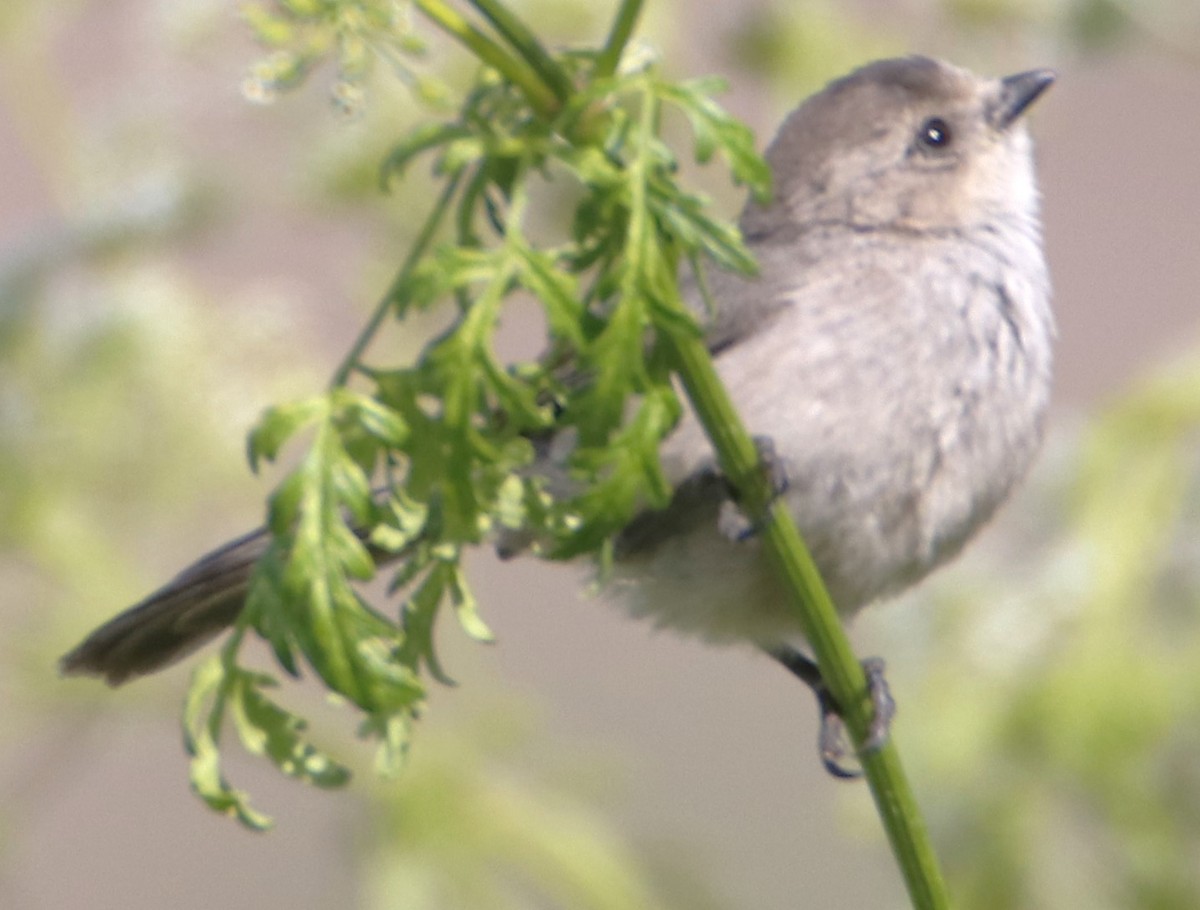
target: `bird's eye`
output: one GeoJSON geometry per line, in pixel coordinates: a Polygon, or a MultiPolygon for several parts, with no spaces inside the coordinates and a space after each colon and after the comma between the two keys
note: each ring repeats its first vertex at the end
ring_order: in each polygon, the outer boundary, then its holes
{"type": "Polygon", "coordinates": [[[918,134],[919,141],[926,147],[932,150],[943,150],[952,143],[952,132],[946,121],[939,117],[933,117],[923,123],[918,134]]]}

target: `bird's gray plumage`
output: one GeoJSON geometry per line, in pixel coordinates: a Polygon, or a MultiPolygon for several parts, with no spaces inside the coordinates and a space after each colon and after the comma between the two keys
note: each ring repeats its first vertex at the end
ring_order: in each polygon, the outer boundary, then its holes
{"type": "MultiPolygon", "coordinates": [[[[833,83],[789,115],[766,153],[776,181],[773,201],[748,204],[740,225],[761,269],[754,279],[716,271],[707,278],[719,309],[708,331],[718,370],[751,432],[769,438],[789,482],[785,497],[838,606],[846,614],[907,587],[950,558],[993,513],[1027,469],[1040,442],[1050,386],[1053,325],[1029,138],[1021,115],[1053,78],[1046,70],[987,80],[939,61],[913,57],[875,62],[833,83]]],[[[616,569],[606,595],[659,624],[719,642],[747,641],[769,649],[800,634],[756,540],[730,540],[717,518],[729,492],[715,472],[712,451],[698,424],[689,415],[663,446],[664,463],[678,493],[666,510],[638,517],[618,542],[616,569]]],[[[61,662],[65,672],[101,675],[114,684],[171,662],[207,640],[236,617],[265,537],[259,531],[212,553],[159,591],[93,633],[61,662]]]]}

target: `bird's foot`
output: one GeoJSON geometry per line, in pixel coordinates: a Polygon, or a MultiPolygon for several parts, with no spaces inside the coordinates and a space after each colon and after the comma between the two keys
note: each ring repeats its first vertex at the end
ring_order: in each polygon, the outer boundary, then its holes
{"type": "MultiPolygon", "coordinates": [[[[823,766],[832,776],[843,779],[853,779],[861,776],[861,771],[845,764],[847,757],[852,754],[840,709],[827,687],[815,662],[793,648],[781,647],[768,652],[780,663],[810,688],[816,696],[821,714],[821,723],[818,741],[819,752],[823,766]]],[[[872,707],[872,717],[862,748],[863,753],[875,752],[886,743],[896,711],[896,705],[886,681],[884,661],[879,658],[870,658],[861,662],[867,681],[867,695],[872,707]]]]}
{"type": "MultiPolygon", "coordinates": [[[[760,529],[741,509],[737,501],[737,492],[730,487],[728,499],[722,503],[718,517],[718,529],[726,539],[736,542],[742,542],[756,535],[760,529]]],[[[773,440],[766,436],[756,436],[753,440],[757,450],[760,469],[769,480],[773,500],[784,494],[788,488],[789,481],[783,460],[777,454],[773,440]]]]}

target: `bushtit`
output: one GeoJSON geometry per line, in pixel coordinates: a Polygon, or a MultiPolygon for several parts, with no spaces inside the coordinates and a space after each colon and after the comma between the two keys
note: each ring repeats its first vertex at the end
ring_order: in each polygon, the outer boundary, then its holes
{"type": "MultiPolygon", "coordinates": [[[[833,83],[791,112],[766,153],[776,181],[771,203],[748,203],[739,224],[761,270],[755,278],[714,272],[708,283],[717,307],[708,335],[718,370],[749,430],[769,441],[782,492],[841,614],[907,588],[958,552],[1001,503],[1028,468],[1038,446],[1050,390],[1053,325],[1029,137],[1021,115],[1055,78],[1048,69],[988,80],[937,60],[912,57],[874,62],[833,83]]],[[[688,416],[665,442],[662,459],[677,492],[667,508],[639,516],[619,538],[609,596],[658,624],[722,643],[752,643],[797,670],[803,659],[789,646],[802,634],[757,539],[728,515],[729,492],[715,471],[713,452],[697,421],[688,416]]],[[[101,627],[61,661],[64,672],[100,675],[113,685],[157,669],[195,648],[236,619],[265,536],[258,531],[209,554],[140,604],[101,627]]]]}

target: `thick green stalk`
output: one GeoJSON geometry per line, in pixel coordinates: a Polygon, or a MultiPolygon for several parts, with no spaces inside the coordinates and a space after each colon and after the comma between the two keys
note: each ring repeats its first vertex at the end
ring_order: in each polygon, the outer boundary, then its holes
{"type": "Polygon", "coordinates": [[[859,747],[862,766],[915,909],[920,910],[946,910],[949,906],[948,896],[922,818],[891,739],[875,752],[860,753],[872,716],[863,670],[852,650],[814,562],[783,502],[776,499],[759,463],[757,451],[718,376],[705,345],[699,338],[680,332],[670,339],[676,354],[679,373],[694,410],[705,427],[725,473],[740,496],[739,505],[755,523],[785,585],[831,695],[843,709],[843,717],[855,745],[859,747]]]}
{"type": "Polygon", "coordinates": [[[636,26],[644,0],[623,0],[604,46],[597,59],[595,72],[597,78],[605,78],[614,74],[626,45],[636,26]]]}
{"type": "Polygon", "coordinates": [[[556,96],[559,102],[566,101],[572,90],[571,81],[564,70],[545,50],[536,37],[523,22],[498,0],[470,0],[471,4],[485,16],[508,41],[520,55],[539,75],[542,80],[556,96]]]}
{"type": "Polygon", "coordinates": [[[494,68],[524,92],[534,109],[543,117],[552,118],[560,108],[560,100],[538,73],[526,60],[510,55],[503,48],[473,26],[456,11],[440,0],[415,0],[417,6],[428,18],[474,53],[481,61],[494,68]]]}

